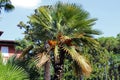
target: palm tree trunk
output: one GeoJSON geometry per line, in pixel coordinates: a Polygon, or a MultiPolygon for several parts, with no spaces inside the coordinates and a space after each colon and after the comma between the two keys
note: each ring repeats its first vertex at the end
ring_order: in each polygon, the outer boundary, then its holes
{"type": "MultiPolygon", "coordinates": [[[[44,66],[44,80],[50,80],[51,79],[50,72],[50,60],[46,62],[44,66]]],[[[49,52],[49,43],[48,45],[47,41],[45,41],[45,46],[44,46],[47,52],[48,50],[49,52]]]]}
{"type": "Polygon", "coordinates": [[[48,61],[45,63],[44,70],[45,70],[44,73],[44,80],[50,80],[51,76],[50,78],[50,61],[48,61]]]}
{"type": "Polygon", "coordinates": [[[63,64],[55,64],[54,71],[55,71],[54,80],[62,80],[63,72],[63,64]]]}
{"type": "Polygon", "coordinates": [[[64,68],[64,60],[65,54],[64,56],[64,51],[60,51],[59,59],[55,62],[54,63],[54,79],[52,80],[62,80],[64,68]]]}

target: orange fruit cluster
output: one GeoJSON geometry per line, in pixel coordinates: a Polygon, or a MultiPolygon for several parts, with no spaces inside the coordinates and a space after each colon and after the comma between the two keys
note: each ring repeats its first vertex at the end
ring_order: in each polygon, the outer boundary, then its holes
{"type": "Polygon", "coordinates": [[[50,46],[54,47],[57,43],[57,41],[53,40],[49,40],[48,43],[50,46]]]}

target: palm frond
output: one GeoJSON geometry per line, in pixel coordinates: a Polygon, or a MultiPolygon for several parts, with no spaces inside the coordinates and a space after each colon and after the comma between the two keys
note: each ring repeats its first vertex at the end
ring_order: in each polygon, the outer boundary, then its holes
{"type": "Polygon", "coordinates": [[[3,58],[1,54],[0,55],[0,80],[29,80],[29,78],[28,74],[23,68],[18,66],[11,62],[14,62],[14,60],[16,57],[15,56],[8,60],[9,61],[5,64],[3,61],[3,58]]]}
{"type": "Polygon", "coordinates": [[[56,44],[54,51],[54,56],[56,64],[59,59],[59,48],[56,44]]]}
{"type": "Polygon", "coordinates": [[[26,80],[24,79],[29,80],[29,76],[28,76],[27,72],[24,72],[26,71],[22,68],[15,65],[12,65],[9,64],[5,65],[0,65],[0,80],[26,80]]]}
{"type": "Polygon", "coordinates": [[[10,0],[0,0],[0,13],[3,8],[6,12],[12,11],[14,8],[14,6],[12,5],[10,0]]]}
{"type": "Polygon", "coordinates": [[[98,41],[93,38],[85,36],[85,34],[79,34],[81,35],[76,35],[75,38],[71,38],[72,41],[78,44],[83,44],[81,45],[91,47],[92,45],[92,48],[98,48],[100,45],[98,41]]]}
{"type": "Polygon", "coordinates": [[[36,57],[35,61],[33,62],[37,63],[36,66],[40,68],[42,66],[51,58],[48,57],[51,57],[47,54],[45,53],[47,52],[42,52],[44,53],[39,53],[36,57]]]}
{"type": "Polygon", "coordinates": [[[50,30],[51,28],[52,19],[50,14],[49,11],[50,11],[48,7],[47,9],[46,6],[43,6],[35,10],[35,15],[30,16],[27,18],[31,19],[30,23],[34,23],[36,25],[37,24],[38,25],[42,25],[39,27],[42,27],[43,31],[45,29],[46,30],[50,30]],[[39,13],[39,14],[38,15],[38,13],[39,13]]]}
{"type": "Polygon", "coordinates": [[[72,65],[74,73],[76,76],[81,76],[82,74],[81,66],[80,68],[79,66],[74,60],[72,64],[72,65]]]}
{"type": "Polygon", "coordinates": [[[4,7],[4,10],[8,12],[13,10],[14,8],[15,7],[11,4],[7,3],[4,7]]]}
{"type": "Polygon", "coordinates": [[[28,47],[24,49],[22,53],[19,57],[21,60],[24,56],[25,58],[26,53],[27,55],[32,48],[33,50],[33,45],[32,45],[28,46],[28,47]]]}
{"type": "Polygon", "coordinates": [[[83,74],[87,76],[89,76],[92,71],[92,69],[88,61],[81,55],[75,50],[75,46],[69,46],[71,47],[66,47],[62,48],[69,54],[67,55],[70,55],[72,59],[76,62],[81,69],[82,73],[83,74]]]}
{"type": "Polygon", "coordinates": [[[3,57],[1,51],[0,54],[0,65],[3,64],[3,57]]]}
{"type": "Polygon", "coordinates": [[[15,55],[11,56],[7,61],[7,64],[11,64],[14,65],[17,60],[17,55],[15,55]]]}
{"type": "MultiPolygon", "coordinates": [[[[36,10],[41,13],[41,14],[46,20],[47,21],[51,23],[52,19],[50,14],[49,13],[50,11],[48,10],[50,9],[45,6],[41,7],[36,10]]],[[[39,14],[38,13],[38,15],[39,15],[39,14]]]]}

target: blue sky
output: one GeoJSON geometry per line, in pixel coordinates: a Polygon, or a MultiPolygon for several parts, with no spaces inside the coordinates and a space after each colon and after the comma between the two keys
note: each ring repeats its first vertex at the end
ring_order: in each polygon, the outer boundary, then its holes
{"type": "MultiPolygon", "coordinates": [[[[93,27],[95,29],[97,29],[103,32],[103,34],[96,37],[106,36],[104,37],[113,36],[115,37],[118,33],[120,33],[120,4],[119,6],[120,0],[59,0],[60,1],[66,2],[75,3],[80,5],[81,4],[83,8],[89,12],[91,16],[91,18],[96,18],[98,19],[93,27]]],[[[26,17],[29,16],[33,13],[34,13],[34,9],[42,5],[52,4],[56,2],[57,0],[11,0],[15,6],[15,10],[9,13],[4,13],[3,11],[1,15],[0,13],[0,31],[4,31],[3,35],[0,38],[0,39],[11,40],[19,39],[23,38],[24,35],[22,34],[23,32],[23,30],[20,30],[17,26],[17,25],[20,21],[27,22],[28,18],[26,17]]]]}

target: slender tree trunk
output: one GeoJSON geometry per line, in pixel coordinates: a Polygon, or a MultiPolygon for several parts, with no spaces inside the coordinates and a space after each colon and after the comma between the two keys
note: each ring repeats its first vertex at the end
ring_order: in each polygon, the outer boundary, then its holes
{"type": "MultiPolygon", "coordinates": [[[[44,80],[50,80],[51,79],[50,70],[50,63],[51,65],[50,60],[46,62],[44,66],[44,80]]],[[[45,42],[45,46],[44,46],[47,52],[48,50],[49,52],[49,47],[50,47],[47,41],[45,42]]],[[[48,53],[48,55],[49,55],[49,54],[48,53]]]]}
{"type": "Polygon", "coordinates": [[[112,80],[112,68],[110,68],[109,71],[109,76],[110,80],[112,80]]]}
{"type": "Polygon", "coordinates": [[[50,61],[48,61],[45,63],[44,70],[45,70],[44,73],[44,80],[50,80],[51,76],[50,78],[50,61]]]}
{"type": "Polygon", "coordinates": [[[114,80],[118,80],[117,77],[117,71],[114,65],[114,80]]]}
{"type": "Polygon", "coordinates": [[[84,79],[83,75],[81,75],[79,80],[84,80],[84,79]]]}
{"type": "Polygon", "coordinates": [[[108,80],[107,73],[107,65],[105,65],[105,80],[108,80]]]}
{"type": "Polygon", "coordinates": [[[118,80],[120,80],[120,64],[118,67],[118,80]]]}

